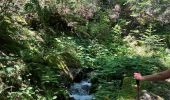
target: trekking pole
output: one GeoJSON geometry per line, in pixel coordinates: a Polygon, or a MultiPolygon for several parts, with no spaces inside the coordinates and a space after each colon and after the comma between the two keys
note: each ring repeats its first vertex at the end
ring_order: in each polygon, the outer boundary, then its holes
{"type": "MultiPolygon", "coordinates": [[[[140,100],[140,80],[137,80],[136,78],[137,91],[137,100],[140,100]]],[[[141,62],[140,58],[139,61],[139,62],[137,66],[137,73],[141,73],[139,71],[139,65],[141,62]]]]}
{"type": "Polygon", "coordinates": [[[138,80],[136,80],[137,90],[137,100],[141,100],[140,99],[139,97],[141,96],[139,96],[140,94],[140,81],[138,80]]]}

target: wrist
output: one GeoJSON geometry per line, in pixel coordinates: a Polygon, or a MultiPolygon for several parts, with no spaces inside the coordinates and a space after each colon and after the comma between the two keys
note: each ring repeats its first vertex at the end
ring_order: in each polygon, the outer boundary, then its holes
{"type": "Polygon", "coordinates": [[[140,80],[143,81],[147,79],[143,76],[143,78],[142,76],[140,80]]]}

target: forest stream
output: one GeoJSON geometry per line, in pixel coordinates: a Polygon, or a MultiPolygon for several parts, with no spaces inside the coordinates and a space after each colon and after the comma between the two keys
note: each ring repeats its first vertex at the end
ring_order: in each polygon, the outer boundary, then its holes
{"type": "Polygon", "coordinates": [[[73,83],[70,88],[70,97],[74,100],[92,100],[92,99],[94,96],[90,94],[90,89],[92,84],[91,83],[88,79],[84,80],[80,81],[82,82],[77,83],[73,83]]]}
{"type": "Polygon", "coordinates": [[[139,97],[143,100],[170,100],[170,79],[170,75],[161,78],[169,78],[167,81],[158,81],[160,78],[155,78],[140,82],[140,91],[137,91],[134,73],[138,71],[143,75],[153,75],[168,69],[170,69],[170,0],[0,0],[0,100],[136,100],[138,93],[140,93],[139,97]]]}

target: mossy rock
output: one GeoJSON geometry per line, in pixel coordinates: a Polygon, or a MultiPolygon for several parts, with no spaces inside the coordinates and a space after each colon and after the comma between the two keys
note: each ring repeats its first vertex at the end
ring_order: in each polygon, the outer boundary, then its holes
{"type": "Polygon", "coordinates": [[[72,55],[70,53],[66,52],[62,53],[61,55],[66,63],[67,66],[71,68],[80,68],[81,66],[80,61],[72,55]]]}

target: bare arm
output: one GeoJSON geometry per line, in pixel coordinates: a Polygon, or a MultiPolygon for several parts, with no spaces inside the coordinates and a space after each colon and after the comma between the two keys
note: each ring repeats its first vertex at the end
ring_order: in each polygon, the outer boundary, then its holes
{"type": "Polygon", "coordinates": [[[144,80],[151,81],[164,80],[170,78],[170,69],[163,71],[155,74],[143,76],[139,73],[134,73],[134,78],[138,80],[144,80]]]}
{"type": "Polygon", "coordinates": [[[159,73],[158,73],[151,75],[147,75],[142,77],[144,78],[142,80],[155,81],[160,80],[164,80],[168,78],[170,78],[170,69],[167,70],[159,73]]]}

